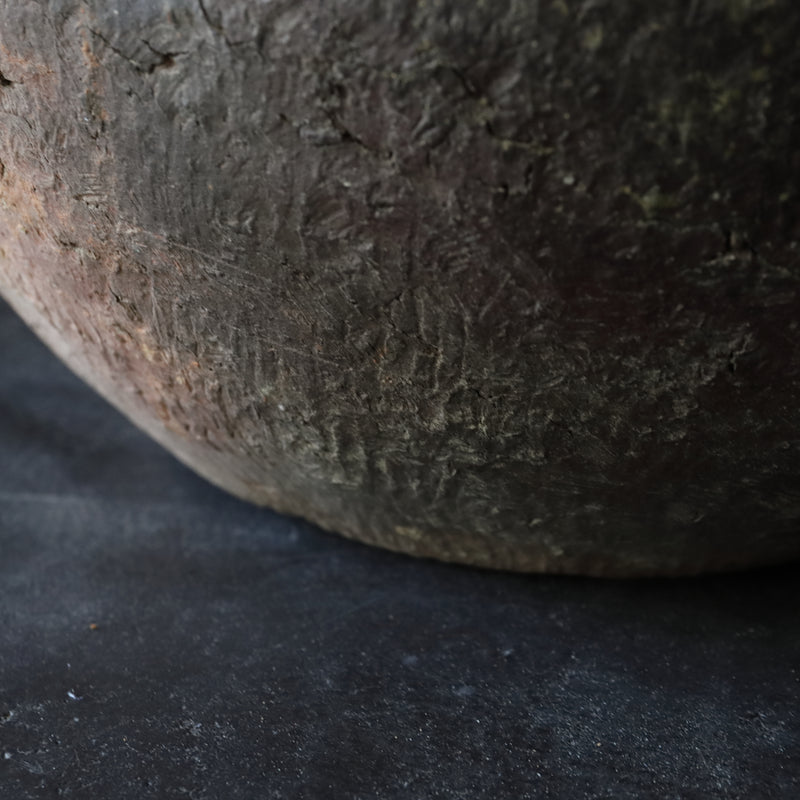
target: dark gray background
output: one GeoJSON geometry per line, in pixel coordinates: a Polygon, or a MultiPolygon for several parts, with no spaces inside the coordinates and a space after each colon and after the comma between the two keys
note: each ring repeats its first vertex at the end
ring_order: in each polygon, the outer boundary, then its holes
{"type": "Polygon", "coordinates": [[[305,523],[235,501],[195,477],[137,431],[58,363],[4,305],[0,307],[0,797],[143,798],[640,798],[795,798],[800,796],[800,585],[797,565],[734,575],[675,581],[611,582],[492,573],[414,560],[350,543],[305,523]]]}

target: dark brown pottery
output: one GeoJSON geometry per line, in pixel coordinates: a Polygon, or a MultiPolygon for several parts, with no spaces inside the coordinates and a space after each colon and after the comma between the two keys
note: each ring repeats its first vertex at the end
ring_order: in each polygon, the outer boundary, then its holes
{"type": "Polygon", "coordinates": [[[73,369],[202,476],[242,497],[302,516],[347,536],[417,555],[506,569],[624,576],[687,573],[777,561],[800,555],[800,179],[800,14],[795,0],[527,0],[325,0],[0,0],[0,291],[73,369]]]}

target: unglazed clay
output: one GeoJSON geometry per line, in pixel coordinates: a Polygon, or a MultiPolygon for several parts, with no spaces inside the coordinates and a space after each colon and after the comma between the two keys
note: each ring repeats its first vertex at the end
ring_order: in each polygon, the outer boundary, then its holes
{"type": "Polygon", "coordinates": [[[800,312],[800,20],[794,0],[592,0],[425,0],[44,0],[0,0],[0,291],[65,361],[151,435],[208,479],[242,497],[299,515],[345,535],[408,553],[504,569],[611,575],[678,574],[776,561],[800,555],[800,351],[796,345],[800,312]]]}

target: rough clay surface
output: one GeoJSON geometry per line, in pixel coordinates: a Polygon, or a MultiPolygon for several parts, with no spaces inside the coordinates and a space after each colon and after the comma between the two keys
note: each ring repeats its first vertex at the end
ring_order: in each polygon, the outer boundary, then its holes
{"type": "Polygon", "coordinates": [[[243,497],[299,514],[347,535],[416,554],[505,568],[611,574],[676,573],[776,560],[800,553],[800,297],[800,17],[792,0],[445,2],[146,0],[0,0],[0,289],[53,349],[145,429],[208,478],[243,497]]]}

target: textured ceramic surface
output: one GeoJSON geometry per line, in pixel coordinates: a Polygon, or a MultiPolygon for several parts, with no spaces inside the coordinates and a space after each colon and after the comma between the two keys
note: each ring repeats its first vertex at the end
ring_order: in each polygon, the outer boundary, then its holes
{"type": "Polygon", "coordinates": [[[800,315],[800,19],[793,1],[501,2],[146,0],[109,2],[0,0],[0,291],[62,358],[155,438],[212,481],[243,497],[300,515],[348,536],[419,555],[501,568],[614,575],[673,574],[780,560],[800,553],[800,352],[796,345],[800,315]]]}

